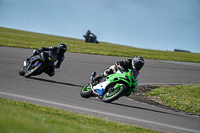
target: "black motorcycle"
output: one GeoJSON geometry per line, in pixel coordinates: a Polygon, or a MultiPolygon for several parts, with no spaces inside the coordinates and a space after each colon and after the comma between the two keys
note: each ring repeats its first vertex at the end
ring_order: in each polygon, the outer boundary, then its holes
{"type": "Polygon", "coordinates": [[[27,77],[38,75],[44,72],[53,67],[54,67],[54,63],[57,59],[57,55],[53,51],[49,51],[47,52],[42,52],[37,55],[32,56],[31,58],[25,61],[24,60],[23,66],[20,70],[19,73],[20,75],[26,77],[24,78],[29,78],[27,77]]]}
{"type": "Polygon", "coordinates": [[[88,35],[90,36],[83,35],[84,39],[85,37],[85,42],[92,43],[98,43],[96,44],[100,43],[96,40],[96,36],[94,35],[88,35]]]}

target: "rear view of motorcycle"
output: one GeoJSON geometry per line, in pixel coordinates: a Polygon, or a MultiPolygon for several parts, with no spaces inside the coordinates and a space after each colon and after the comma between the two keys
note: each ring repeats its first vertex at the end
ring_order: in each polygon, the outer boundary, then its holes
{"type": "Polygon", "coordinates": [[[83,98],[96,97],[97,97],[103,101],[104,102],[109,103],[123,96],[127,96],[128,95],[136,89],[138,82],[139,81],[135,80],[131,69],[129,69],[128,72],[124,72],[120,70],[119,70],[114,74],[112,74],[108,76],[103,79],[98,83],[90,84],[89,83],[87,84],[81,89],[80,94],[83,98]]]}
{"type": "Polygon", "coordinates": [[[28,78],[32,76],[38,75],[42,73],[46,70],[50,68],[50,67],[54,67],[54,61],[55,61],[57,57],[56,56],[53,52],[49,51],[50,52],[41,52],[40,54],[33,56],[28,60],[24,61],[23,65],[19,72],[20,75],[26,77],[24,78],[28,78]]]}

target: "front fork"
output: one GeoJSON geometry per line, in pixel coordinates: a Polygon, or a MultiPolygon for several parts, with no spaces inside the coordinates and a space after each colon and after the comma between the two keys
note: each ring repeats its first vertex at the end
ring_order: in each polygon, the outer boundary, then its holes
{"type": "Polygon", "coordinates": [[[90,84],[91,89],[94,95],[97,95],[101,100],[102,98],[102,96],[93,89],[93,84],[90,84]]]}

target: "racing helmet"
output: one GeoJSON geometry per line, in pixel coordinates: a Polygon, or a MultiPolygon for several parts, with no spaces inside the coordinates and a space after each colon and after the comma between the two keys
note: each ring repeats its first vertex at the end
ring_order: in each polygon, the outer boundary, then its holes
{"type": "Polygon", "coordinates": [[[143,66],[145,62],[143,58],[141,56],[138,56],[134,57],[132,61],[132,65],[133,69],[136,69],[134,70],[139,71],[143,66]]]}
{"type": "Polygon", "coordinates": [[[67,47],[64,43],[60,43],[58,46],[57,53],[59,54],[63,54],[67,51],[67,47]]]}

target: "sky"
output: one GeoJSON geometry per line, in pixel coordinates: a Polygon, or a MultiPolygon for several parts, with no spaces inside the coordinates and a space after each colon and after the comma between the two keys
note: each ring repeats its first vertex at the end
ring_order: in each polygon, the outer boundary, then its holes
{"type": "Polygon", "coordinates": [[[105,42],[129,46],[138,48],[158,50],[169,51],[174,51],[174,49],[178,49],[191,51],[193,53],[200,53],[200,0],[0,0],[0,27],[3,27],[41,33],[67,37],[82,39],[87,30],[89,30],[97,36],[97,40],[101,42],[105,42]]]}

